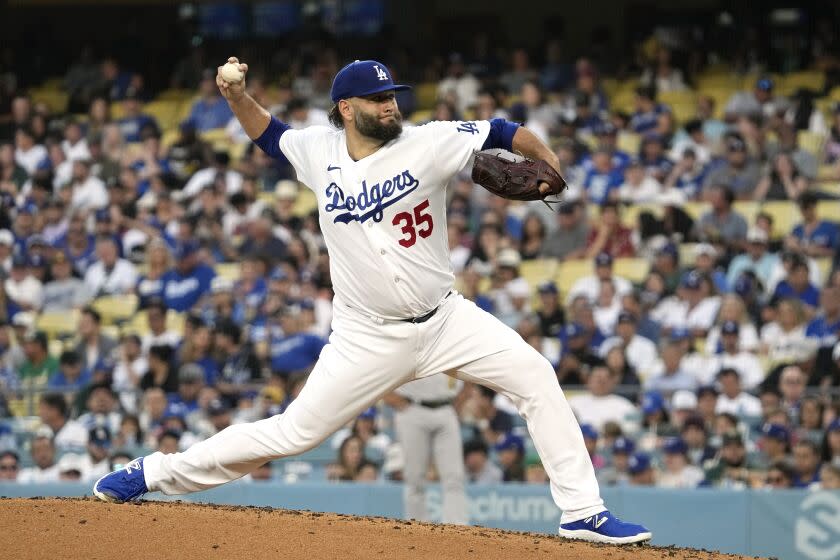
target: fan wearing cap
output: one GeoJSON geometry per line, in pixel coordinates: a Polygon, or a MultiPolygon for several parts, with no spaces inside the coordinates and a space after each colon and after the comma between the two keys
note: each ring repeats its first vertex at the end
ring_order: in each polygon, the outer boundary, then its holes
{"type": "Polygon", "coordinates": [[[632,158],[624,170],[624,182],[619,186],[618,196],[621,201],[633,204],[649,203],[655,201],[659,196],[661,192],[662,186],[658,180],[652,176],[647,174],[641,161],[636,158],[632,158]]]}
{"type": "Polygon", "coordinates": [[[214,152],[212,163],[210,166],[199,170],[192,175],[180,193],[181,198],[192,198],[200,194],[203,190],[209,186],[215,186],[217,180],[221,180],[225,194],[230,195],[242,191],[243,176],[240,172],[230,168],[230,157],[228,153],[223,151],[214,152]]]}
{"type": "Polygon", "coordinates": [[[657,471],[649,454],[642,452],[637,452],[629,457],[627,470],[629,477],[629,484],[632,486],[654,486],[657,478],[657,471]]]}
{"type": "Polygon", "coordinates": [[[5,279],[4,287],[7,298],[19,308],[24,311],[40,309],[43,301],[43,285],[32,273],[28,260],[24,255],[14,255],[12,258],[11,269],[8,278],[5,279]]]}
{"type": "Polygon", "coordinates": [[[136,268],[133,263],[119,256],[119,248],[114,238],[108,235],[100,235],[96,240],[96,262],[88,268],[85,274],[85,283],[90,293],[97,297],[105,295],[121,295],[133,292],[136,285],[138,276],[136,268]]]}
{"type": "Polygon", "coordinates": [[[736,321],[728,320],[722,323],[720,327],[720,342],[721,350],[708,358],[706,369],[700,380],[703,384],[712,382],[722,369],[731,368],[738,372],[740,381],[745,389],[751,390],[757,387],[766,377],[765,369],[756,355],[741,348],[741,326],[736,321]]]}
{"type": "Polygon", "coordinates": [[[560,205],[557,217],[557,228],[547,236],[543,244],[541,256],[561,260],[569,260],[583,257],[585,253],[589,227],[584,206],[578,202],[570,201],[560,205]]]}
{"type": "Polygon", "coordinates": [[[649,368],[649,374],[644,384],[645,391],[654,391],[667,395],[680,390],[694,391],[697,386],[698,382],[696,377],[685,366],[683,359],[686,353],[684,345],[682,340],[670,337],[660,342],[661,349],[660,358],[656,359],[649,368]]]}
{"type": "Polygon", "coordinates": [[[685,441],[679,437],[666,439],[662,446],[664,467],[657,480],[656,485],[661,488],[695,488],[704,480],[705,476],[703,470],[689,462],[688,455],[688,447],[685,441]]]}
{"type": "Polygon", "coordinates": [[[644,134],[653,132],[663,135],[668,135],[672,132],[673,118],[669,106],[656,102],[656,88],[648,86],[639,86],[635,92],[635,111],[630,118],[629,129],[638,134],[644,134]]]}
{"type": "Polygon", "coordinates": [[[524,469],[525,447],[523,439],[509,432],[501,436],[499,440],[494,447],[497,454],[499,464],[502,469],[504,482],[524,482],[524,469]]]}
{"type": "Polygon", "coordinates": [[[612,159],[612,154],[605,150],[597,150],[593,153],[591,166],[585,173],[582,183],[587,201],[595,204],[602,205],[608,202],[618,200],[619,193],[618,189],[624,180],[623,171],[615,166],[612,159]]]}
{"type": "Polygon", "coordinates": [[[560,334],[565,323],[565,312],[559,301],[559,291],[555,282],[550,279],[538,285],[537,290],[541,304],[536,312],[540,327],[540,334],[544,337],[558,337],[560,334]]]}
{"type": "Polygon", "coordinates": [[[784,98],[774,96],[775,85],[773,79],[762,75],[756,82],[752,91],[740,91],[736,93],[728,100],[724,110],[727,122],[735,122],[738,117],[751,116],[771,116],[781,109],[785,109],[789,103],[784,98]]]}
{"type": "MultiPolygon", "coordinates": [[[[214,72],[208,68],[202,71],[199,87],[200,99],[195,101],[185,122],[189,123],[197,132],[202,133],[214,129],[224,128],[234,115],[229,106],[219,92],[214,81],[214,72]]],[[[216,77],[215,83],[221,78],[216,77]]]]}
{"type": "Polygon", "coordinates": [[[609,465],[601,469],[598,473],[599,482],[610,486],[617,485],[626,485],[629,481],[629,474],[628,470],[630,458],[635,451],[636,445],[632,439],[624,436],[619,436],[614,441],[611,447],[611,453],[609,465]]]}
{"type": "Polygon", "coordinates": [[[178,243],[173,253],[176,266],[163,275],[162,281],[165,306],[177,312],[187,311],[193,308],[210,290],[211,283],[215,275],[214,269],[200,260],[198,255],[200,247],[196,240],[186,240],[178,243]]]}
{"type": "Polygon", "coordinates": [[[803,221],[795,226],[785,241],[785,246],[790,249],[800,251],[811,257],[821,257],[832,256],[840,240],[840,226],[832,221],[820,219],[817,213],[817,196],[812,192],[804,192],[798,197],[797,202],[803,221]]]}
{"type": "Polygon", "coordinates": [[[769,251],[769,238],[766,232],[756,226],[752,226],[747,230],[745,252],[738,254],[731,260],[727,272],[727,283],[733,289],[738,278],[746,271],[753,271],[758,278],[769,279],[779,262],[778,256],[769,251]]]}
{"type": "Polygon", "coordinates": [[[695,336],[704,336],[712,326],[720,306],[720,298],[714,294],[714,290],[710,278],[696,271],[691,271],[683,276],[676,295],[663,299],[651,312],[651,318],[660,322],[664,330],[671,330],[678,328],[686,328],[695,336]]]}
{"type": "Polygon", "coordinates": [[[716,376],[720,387],[721,393],[718,397],[716,408],[716,414],[727,413],[738,416],[751,417],[760,417],[762,413],[761,401],[756,397],[742,390],[741,376],[738,370],[732,367],[723,367],[716,376]]]}
{"type": "Polygon", "coordinates": [[[578,279],[570,288],[565,301],[567,306],[570,306],[574,300],[583,295],[591,303],[595,303],[598,297],[600,290],[600,285],[602,281],[611,281],[614,285],[617,297],[621,297],[633,291],[633,287],[629,280],[615,274],[613,270],[613,256],[605,251],[594,255],[594,275],[588,275],[578,279]]]}

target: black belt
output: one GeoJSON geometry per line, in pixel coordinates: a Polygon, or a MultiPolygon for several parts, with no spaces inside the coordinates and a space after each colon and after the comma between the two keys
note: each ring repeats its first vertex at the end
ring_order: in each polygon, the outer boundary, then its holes
{"type": "MultiPolygon", "coordinates": [[[[427,321],[434,316],[439,309],[440,305],[439,305],[433,309],[429,312],[423,315],[406,319],[399,320],[405,322],[419,324],[427,321]]],[[[445,299],[449,297],[452,293],[450,290],[444,298],[445,299]]]]}
{"type": "Polygon", "coordinates": [[[450,405],[451,405],[453,400],[449,399],[430,401],[420,400],[420,401],[408,399],[413,403],[427,408],[435,409],[450,405]]]}

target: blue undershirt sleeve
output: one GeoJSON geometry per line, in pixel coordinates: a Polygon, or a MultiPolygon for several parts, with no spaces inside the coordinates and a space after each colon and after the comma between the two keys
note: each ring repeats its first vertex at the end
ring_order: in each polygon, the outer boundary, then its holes
{"type": "Polygon", "coordinates": [[[255,144],[261,148],[266,154],[273,158],[278,159],[287,160],[280,149],[279,144],[280,137],[287,131],[291,129],[291,127],[272,116],[269,125],[259,138],[254,140],[255,144]]]}
{"type": "Polygon", "coordinates": [[[508,151],[512,151],[512,142],[514,134],[520,125],[517,123],[507,121],[502,118],[490,119],[490,131],[482,147],[482,150],[491,149],[503,149],[508,151]]]}

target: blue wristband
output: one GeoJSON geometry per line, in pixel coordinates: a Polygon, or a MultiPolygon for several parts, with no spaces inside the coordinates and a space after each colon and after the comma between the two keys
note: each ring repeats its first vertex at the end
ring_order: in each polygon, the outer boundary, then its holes
{"type": "Polygon", "coordinates": [[[507,121],[502,118],[497,118],[490,121],[490,131],[487,138],[482,146],[482,150],[491,149],[503,149],[508,151],[512,151],[512,143],[513,137],[520,125],[517,123],[507,121]]]}
{"type": "Polygon", "coordinates": [[[291,127],[272,116],[269,124],[265,131],[253,142],[258,146],[268,155],[273,158],[278,159],[287,160],[280,149],[279,145],[279,141],[283,133],[291,129],[291,127]]]}

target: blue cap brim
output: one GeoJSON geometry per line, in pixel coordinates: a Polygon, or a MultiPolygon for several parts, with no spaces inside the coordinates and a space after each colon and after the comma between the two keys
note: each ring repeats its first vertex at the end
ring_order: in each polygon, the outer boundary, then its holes
{"type": "Polygon", "coordinates": [[[388,91],[400,91],[412,89],[411,86],[396,84],[392,85],[386,84],[376,88],[352,95],[342,95],[333,101],[337,103],[339,100],[353,97],[362,97],[388,91]]]}

